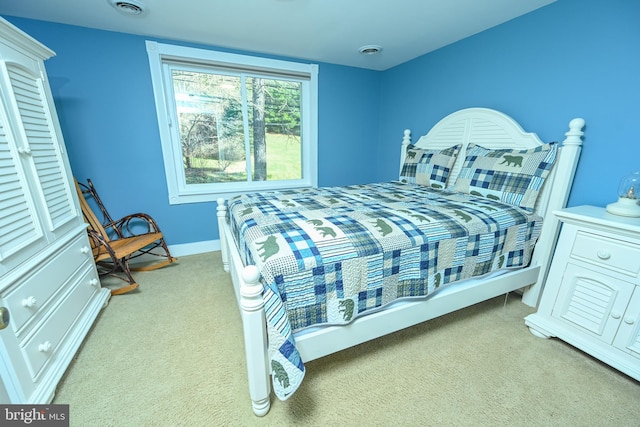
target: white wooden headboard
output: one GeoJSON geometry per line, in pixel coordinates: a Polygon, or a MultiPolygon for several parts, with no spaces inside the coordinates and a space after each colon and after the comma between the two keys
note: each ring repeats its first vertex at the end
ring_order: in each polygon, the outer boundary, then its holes
{"type": "Polygon", "coordinates": [[[414,145],[424,148],[446,148],[462,142],[463,146],[458,156],[449,181],[453,183],[459,172],[465,159],[467,145],[471,143],[494,149],[529,149],[544,143],[535,133],[526,133],[518,123],[508,116],[495,110],[484,108],[470,108],[455,112],[439,121],[429,132],[418,140],[414,145]]]}
{"type": "MultiPolygon", "coordinates": [[[[432,149],[443,149],[462,143],[463,147],[458,155],[446,186],[451,187],[459,173],[466,156],[466,148],[470,142],[491,149],[528,149],[545,143],[534,133],[525,132],[517,122],[507,115],[498,111],[486,108],[468,108],[453,113],[440,120],[427,134],[419,138],[414,145],[419,148],[432,149]]],[[[577,118],[571,120],[554,166],[542,189],[534,210],[544,218],[543,230],[532,259],[532,264],[540,263],[543,273],[534,288],[523,296],[523,302],[536,306],[542,286],[540,282],[544,280],[550,259],[550,255],[553,251],[559,230],[559,222],[552,211],[565,207],[572,185],[582,145],[583,128],[585,124],[584,119],[577,118]]],[[[400,172],[405,160],[407,146],[411,143],[411,130],[405,130],[401,150],[400,172]]]]}

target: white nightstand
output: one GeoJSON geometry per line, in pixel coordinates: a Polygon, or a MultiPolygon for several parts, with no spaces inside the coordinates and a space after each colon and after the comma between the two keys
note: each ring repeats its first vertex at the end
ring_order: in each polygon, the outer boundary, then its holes
{"type": "Polygon", "coordinates": [[[527,316],[524,321],[533,334],[542,338],[557,337],[640,381],[640,219],[611,215],[603,208],[588,206],[580,206],[553,212],[562,221],[562,229],[537,313],[527,316]]]}

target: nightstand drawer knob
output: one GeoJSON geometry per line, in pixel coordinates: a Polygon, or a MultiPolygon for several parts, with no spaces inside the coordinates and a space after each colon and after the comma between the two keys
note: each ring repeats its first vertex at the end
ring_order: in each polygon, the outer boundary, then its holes
{"type": "Polygon", "coordinates": [[[94,278],[92,278],[89,282],[90,285],[93,286],[97,286],[99,283],[98,279],[94,278]]]}
{"type": "Polygon", "coordinates": [[[81,253],[86,254],[90,253],[89,252],[89,247],[87,246],[83,246],[81,249],[81,253]]]}
{"type": "Polygon", "coordinates": [[[26,308],[33,308],[37,303],[37,301],[35,297],[34,296],[30,296],[28,297],[23,299],[22,302],[22,306],[26,308]]]}
{"type": "Polygon", "coordinates": [[[604,260],[608,260],[611,256],[611,254],[609,252],[601,250],[598,250],[597,253],[598,258],[604,260]]]}
{"type": "Polygon", "coordinates": [[[52,345],[50,341],[46,341],[46,342],[40,344],[38,348],[39,351],[45,353],[47,353],[51,351],[52,347],[52,345]]]}
{"type": "Polygon", "coordinates": [[[620,313],[614,312],[611,313],[612,318],[616,319],[620,319],[622,317],[620,313]]]}
{"type": "Polygon", "coordinates": [[[635,324],[634,323],[634,319],[629,317],[626,317],[624,320],[625,323],[631,325],[635,324]]]}

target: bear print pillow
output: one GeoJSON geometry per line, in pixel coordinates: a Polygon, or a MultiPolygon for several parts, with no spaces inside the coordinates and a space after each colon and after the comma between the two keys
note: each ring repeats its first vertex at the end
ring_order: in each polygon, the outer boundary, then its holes
{"type": "Polygon", "coordinates": [[[455,183],[453,190],[501,201],[522,208],[529,212],[533,211],[539,194],[557,156],[558,144],[554,142],[527,150],[511,150],[507,149],[491,150],[475,144],[469,144],[464,163],[455,183]]]}

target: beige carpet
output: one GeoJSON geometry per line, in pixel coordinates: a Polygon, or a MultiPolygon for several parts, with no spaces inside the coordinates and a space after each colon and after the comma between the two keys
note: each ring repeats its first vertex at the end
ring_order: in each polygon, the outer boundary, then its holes
{"type": "Polygon", "coordinates": [[[248,395],[240,320],[228,275],[222,270],[219,252],[180,258],[179,263],[157,271],[137,274],[140,290],[111,298],[57,390],[54,403],[70,403],[71,426],[283,426],[294,425],[317,426],[478,426],[638,426],[640,422],[640,384],[558,340],[543,340],[530,335],[522,319],[532,311],[515,297],[501,297],[307,364],[307,375],[300,390],[285,403],[274,399],[271,410],[264,419],[253,416],[248,395]]]}

